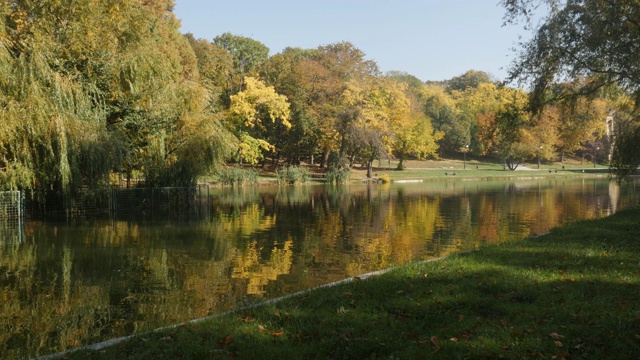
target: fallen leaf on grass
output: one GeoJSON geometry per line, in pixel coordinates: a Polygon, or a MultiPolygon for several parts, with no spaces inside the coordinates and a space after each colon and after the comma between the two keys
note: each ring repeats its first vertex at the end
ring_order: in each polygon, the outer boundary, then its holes
{"type": "Polygon", "coordinates": [[[285,333],[282,331],[277,331],[279,332],[275,332],[272,334],[274,337],[278,337],[283,335],[285,333]]]}
{"type": "Polygon", "coordinates": [[[563,343],[557,340],[555,341],[554,342],[555,346],[559,347],[563,347],[564,346],[563,343]]]}
{"type": "Polygon", "coordinates": [[[558,340],[563,339],[566,337],[555,332],[549,334],[554,340],[558,340]]]}
{"type": "Polygon", "coordinates": [[[349,311],[343,307],[345,306],[341,306],[338,310],[337,308],[337,313],[343,315],[344,315],[349,311]]]}
{"type": "Polygon", "coordinates": [[[458,342],[459,340],[458,338],[454,337],[453,337],[449,339],[449,341],[454,342],[458,342]]]}
{"type": "Polygon", "coordinates": [[[436,349],[431,353],[434,354],[435,354],[440,351],[441,347],[440,348],[440,343],[437,337],[436,336],[432,336],[430,339],[431,343],[435,345],[436,347],[436,349]]]}
{"type": "Polygon", "coordinates": [[[432,336],[430,339],[431,343],[438,347],[440,346],[439,341],[437,337],[436,336],[432,336]]]}
{"type": "Polygon", "coordinates": [[[224,345],[224,346],[228,345],[232,342],[233,338],[231,335],[229,335],[223,339],[219,341],[218,342],[219,345],[224,345]]]}

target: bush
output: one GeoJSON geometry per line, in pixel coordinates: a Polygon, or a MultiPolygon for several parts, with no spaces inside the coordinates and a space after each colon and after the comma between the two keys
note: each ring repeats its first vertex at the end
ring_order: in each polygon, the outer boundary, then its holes
{"type": "Polygon", "coordinates": [[[289,167],[283,168],[276,170],[276,176],[279,184],[304,184],[308,182],[311,177],[309,169],[306,167],[293,166],[289,167]]]}
{"type": "Polygon", "coordinates": [[[383,174],[379,177],[379,181],[384,184],[390,183],[391,181],[391,179],[389,175],[387,174],[383,174]]]}
{"type": "Polygon", "coordinates": [[[339,184],[344,183],[348,180],[350,173],[350,169],[347,167],[334,167],[336,168],[331,168],[327,171],[326,178],[327,183],[332,184],[339,184]]]}
{"type": "Polygon", "coordinates": [[[350,171],[349,161],[345,156],[340,157],[338,153],[332,152],[329,157],[328,162],[329,166],[328,170],[326,174],[327,183],[332,184],[339,184],[344,183],[349,179],[350,171]]]}
{"type": "Polygon", "coordinates": [[[229,167],[222,170],[219,175],[219,180],[222,185],[238,186],[248,185],[252,185],[256,183],[258,176],[258,172],[254,169],[245,169],[239,166],[229,167]]]}

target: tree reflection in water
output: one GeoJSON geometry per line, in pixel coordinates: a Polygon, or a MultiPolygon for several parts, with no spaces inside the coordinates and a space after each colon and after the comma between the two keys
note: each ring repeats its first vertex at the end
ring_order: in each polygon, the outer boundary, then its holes
{"type": "Polygon", "coordinates": [[[426,259],[491,243],[542,233],[572,220],[603,216],[637,202],[634,184],[618,185],[605,179],[556,179],[515,182],[463,182],[335,187],[320,186],[222,190],[213,193],[214,202],[210,217],[188,221],[111,219],[78,221],[74,224],[28,221],[18,229],[8,226],[0,227],[0,352],[2,360],[46,354],[173,324],[239,307],[260,299],[270,298],[407,262],[426,259]]]}

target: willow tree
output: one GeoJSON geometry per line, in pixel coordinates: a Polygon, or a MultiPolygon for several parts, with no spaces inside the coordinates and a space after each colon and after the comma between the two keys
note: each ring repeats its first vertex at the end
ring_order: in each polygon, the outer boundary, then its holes
{"type": "Polygon", "coordinates": [[[15,1],[0,10],[5,11],[3,31],[0,35],[0,61],[3,67],[0,91],[0,103],[3,121],[0,130],[3,135],[0,140],[1,161],[6,168],[5,176],[10,179],[4,186],[20,188],[39,188],[53,190],[60,193],[67,193],[80,183],[95,184],[105,182],[114,154],[109,148],[110,136],[99,123],[105,112],[96,96],[96,85],[78,79],[78,71],[65,60],[64,53],[72,50],[73,46],[60,44],[60,38],[75,39],[66,32],[68,24],[63,22],[62,30],[56,21],[61,19],[67,10],[56,1],[47,9],[44,4],[25,1],[15,1]]]}
{"type": "Polygon", "coordinates": [[[35,2],[22,0],[3,5],[0,59],[3,68],[0,107],[3,117],[0,144],[2,165],[17,176],[12,176],[14,187],[48,189],[63,195],[83,185],[96,186],[106,184],[111,172],[139,173],[152,185],[193,183],[195,177],[209,168],[199,159],[184,167],[185,158],[176,156],[194,140],[201,144],[211,144],[206,148],[210,161],[222,161],[223,133],[212,116],[203,116],[207,95],[199,82],[195,56],[189,44],[178,31],[180,25],[172,13],[173,1],[116,0],[108,2],[51,0],[35,2]],[[200,135],[209,134],[208,142],[189,136],[189,132],[200,135]]]}

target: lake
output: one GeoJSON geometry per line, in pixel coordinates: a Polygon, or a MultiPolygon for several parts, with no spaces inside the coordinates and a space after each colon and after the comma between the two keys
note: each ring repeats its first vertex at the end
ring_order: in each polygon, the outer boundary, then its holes
{"type": "Polygon", "coordinates": [[[341,187],[308,186],[290,187],[261,187],[249,189],[212,189],[209,211],[177,220],[146,215],[133,217],[117,216],[105,219],[87,219],[64,222],[30,220],[18,225],[0,226],[0,360],[43,355],[182,322],[253,304],[257,302],[408,262],[424,260],[493,243],[542,234],[553,228],[573,221],[606,216],[639,202],[640,179],[620,185],[605,178],[564,178],[520,181],[469,181],[402,184],[352,185],[341,187]]]}

